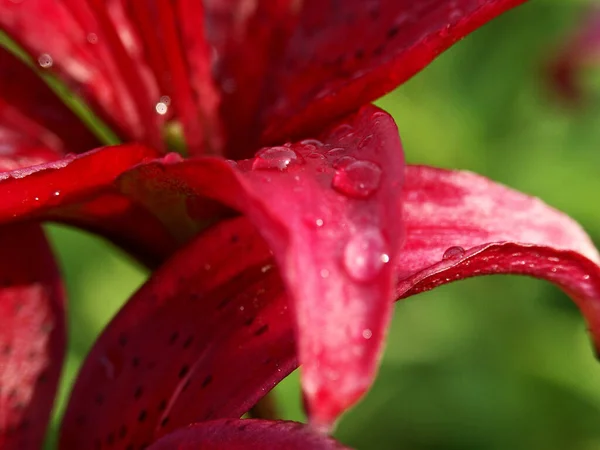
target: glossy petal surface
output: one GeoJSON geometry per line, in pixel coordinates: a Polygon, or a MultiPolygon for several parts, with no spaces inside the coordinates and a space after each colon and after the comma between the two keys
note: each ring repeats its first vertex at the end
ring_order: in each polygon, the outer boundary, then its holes
{"type": "Polygon", "coordinates": [[[279,381],[296,367],[294,337],[289,313],[280,278],[273,268],[272,257],[266,245],[245,218],[238,218],[210,229],[183,249],[153,275],[149,282],[138,291],[106,329],[90,353],[76,383],[63,424],[61,443],[63,449],[93,449],[108,442],[115,449],[139,448],[152,442],[157,437],[193,422],[226,417],[238,418],[279,381]]]}
{"type": "Polygon", "coordinates": [[[588,322],[597,348],[600,342],[600,258],[594,245],[578,224],[564,214],[549,207],[539,200],[504,187],[472,173],[451,171],[415,166],[407,169],[405,189],[405,214],[407,226],[407,238],[396,273],[398,278],[396,296],[404,297],[433,288],[441,284],[478,275],[509,273],[527,275],[545,279],[557,285],[576,302],[588,322]]]}
{"type": "Polygon", "coordinates": [[[150,264],[156,264],[173,251],[177,244],[162,224],[142,208],[119,193],[113,184],[116,177],[135,164],[156,156],[156,152],[148,148],[133,145],[125,147],[108,147],[77,156],[69,156],[54,162],[15,170],[0,174],[0,196],[3,201],[0,207],[0,222],[8,222],[32,219],[54,220],[79,226],[104,235],[119,244],[150,264]]]}
{"type": "Polygon", "coordinates": [[[53,403],[61,369],[66,343],[64,309],[64,294],[57,267],[42,231],[37,225],[7,225],[0,228],[0,246],[3,256],[0,262],[0,447],[4,450],[38,450],[41,446],[53,403]]]}
{"type": "MultiPolygon", "coordinates": [[[[33,70],[6,50],[0,47],[0,143],[1,155],[4,159],[11,149],[16,153],[23,153],[19,149],[25,146],[51,149],[56,153],[79,152],[90,150],[99,145],[98,141],[73,113],[59,99],[33,70]]],[[[35,161],[27,165],[35,165],[35,161]]],[[[43,158],[40,163],[48,159],[43,158]]]]}
{"type": "Polygon", "coordinates": [[[84,97],[98,115],[122,135],[158,147],[162,146],[159,126],[163,119],[154,109],[161,95],[144,59],[139,39],[127,18],[121,0],[110,0],[106,2],[99,0],[82,1],[76,0],[38,0],[24,1],[0,0],[0,27],[28,51],[32,60],[42,69],[56,74],[74,90],[84,97]]]}
{"type": "MultiPolygon", "coordinates": [[[[316,140],[307,140],[296,144],[262,149],[253,160],[240,161],[235,167],[221,160],[209,159],[191,160],[179,163],[151,163],[124,174],[121,180],[126,193],[142,203],[159,192],[164,195],[170,191],[175,202],[184,197],[191,206],[194,195],[213,198],[245,213],[260,231],[272,249],[293,302],[299,340],[300,359],[303,365],[303,385],[312,420],[317,425],[328,426],[344,410],[363,394],[372,381],[390,315],[391,303],[392,263],[401,242],[402,230],[400,196],[403,171],[402,151],[395,125],[391,117],[374,107],[368,106],[316,140]]],[[[154,209],[155,214],[162,215],[163,211],[154,209]]]]}
{"type": "Polygon", "coordinates": [[[221,420],[196,424],[184,429],[172,433],[150,447],[149,450],[170,450],[176,448],[180,450],[195,450],[200,448],[208,450],[262,450],[268,448],[286,450],[321,450],[346,448],[329,437],[315,433],[304,425],[298,423],[281,421],[275,422],[256,420],[221,420]]]}
{"type": "Polygon", "coordinates": [[[503,12],[523,2],[524,0],[344,0],[342,9],[338,0],[303,0],[300,20],[284,54],[284,59],[274,69],[268,106],[263,116],[265,128],[263,139],[269,142],[319,129],[331,119],[346,114],[392,90],[422,69],[449,46],[503,12]]]}

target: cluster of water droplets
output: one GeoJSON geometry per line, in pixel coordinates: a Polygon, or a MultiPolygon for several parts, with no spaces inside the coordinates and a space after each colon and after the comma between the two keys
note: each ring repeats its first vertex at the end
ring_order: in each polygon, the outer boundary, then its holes
{"type": "Polygon", "coordinates": [[[159,101],[156,103],[155,108],[156,113],[160,115],[165,115],[168,111],[169,107],[171,103],[171,98],[165,95],[160,97],[159,101]]]}
{"type": "MultiPolygon", "coordinates": [[[[359,159],[349,155],[348,149],[338,146],[328,145],[316,139],[306,139],[297,144],[286,144],[282,146],[264,148],[257,153],[252,164],[252,170],[265,171],[286,171],[306,165],[311,161],[317,172],[332,172],[331,187],[338,193],[352,199],[363,200],[371,197],[381,188],[382,170],[379,165],[371,161],[359,159]]],[[[344,270],[350,278],[358,282],[370,282],[380,274],[383,267],[390,261],[388,245],[380,229],[373,226],[359,229],[343,247],[341,264],[344,270]]],[[[326,228],[323,218],[311,216],[309,226],[316,228],[326,228]]],[[[338,134],[349,139],[353,135],[351,126],[343,125],[338,134]]],[[[367,136],[357,146],[364,147],[371,144],[374,136],[367,136]]],[[[320,271],[321,278],[329,278],[330,270],[325,268],[320,271]]],[[[297,175],[296,180],[302,179],[297,175]]]]}

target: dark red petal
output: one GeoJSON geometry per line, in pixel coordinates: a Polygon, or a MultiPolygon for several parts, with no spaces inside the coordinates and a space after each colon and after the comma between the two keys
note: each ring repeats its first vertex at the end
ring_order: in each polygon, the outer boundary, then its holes
{"type": "Polygon", "coordinates": [[[580,78],[580,72],[588,65],[597,65],[600,60],[600,6],[592,5],[585,12],[580,22],[570,35],[566,37],[562,46],[552,58],[547,67],[548,80],[551,87],[562,101],[572,106],[580,106],[585,100],[585,93],[580,78]]]}
{"type": "Polygon", "coordinates": [[[110,442],[114,449],[138,448],[173,430],[196,421],[228,417],[238,418],[279,381],[296,367],[294,337],[291,320],[278,273],[273,268],[270,250],[245,218],[237,218],[210,229],[193,241],[153,274],[149,282],[138,291],[106,329],[89,354],[77,381],[63,422],[61,448],[85,450],[110,442]]]}
{"type": "MultiPolygon", "coordinates": [[[[67,108],[40,77],[36,75],[30,67],[6,50],[0,47],[0,153],[4,158],[10,150],[24,145],[51,149],[58,153],[87,151],[98,146],[99,142],[72,111],[67,108]]],[[[39,162],[46,162],[46,158],[39,162]]]]}
{"type": "MultiPolygon", "coordinates": [[[[262,149],[254,160],[239,161],[236,169],[224,161],[209,158],[162,164],[154,163],[139,167],[121,178],[127,194],[142,202],[153,197],[155,190],[174,197],[172,204],[185,198],[190,206],[193,195],[211,197],[244,212],[253,222],[271,246],[293,302],[298,331],[300,359],[303,365],[303,386],[314,425],[330,425],[341,412],[358,400],[372,381],[391,311],[392,264],[386,264],[395,258],[401,241],[402,229],[400,197],[403,169],[402,151],[396,127],[390,116],[375,107],[368,106],[321,137],[322,141],[308,140],[298,144],[262,149]]],[[[155,214],[161,216],[165,212],[154,208],[155,214]]]]}
{"type": "Polygon", "coordinates": [[[116,177],[132,166],[157,155],[155,151],[141,146],[132,145],[128,146],[107,147],[76,156],[70,156],[54,162],[12,171],[0,174],[0,222],[22,221],[27,219],[54,220],[83,227],[105,235],[151,264],[159,262],[172,252],[177,244],[164,225],[144,209],[118,192],[113,183],[116,177]]]}
{"type": "Polygon", "coordinates": [[[266,94],[272,81],[273,67],[281,60],[289,38],[299,17],[300,3],[296,0],[271,0],[256,2],[250,2],[235,0],[208,0],[204,2],[206,11],[207,37],[212,46],[214,75],[220,89],[222,98],[221,111],[227,138],[227,153],[231,158],[238,159],[250,156],[257,148],[260,135],[260,117],[257,113],[264,105],[266,94]]]}
{"type": "Polygon", "coordinates": [[[452,44],[503,12],[523,2],[525,0],[372,0],[346,0],[341,8],[338,0],[304,0],[302,4],[301,23],[294,33],[283,60],[274,70],[268,85],[272,88],[269,106],[262,117],[264,127],[263,141],[268,143],[320,129],[333,118],[346,114],[390,91],[422,69],[452,44]]]}
{"type": "Polygon", "coordinates": [[[221,153],[222,139],[218,115],[219,95],[212,80],[211,69],[211,51],[204,35],[204,19],[203,2],[195,0],[182,0],[175,2],[168,0],[128,2],[128,18],[135,26],[147,58],[160,87],[163,112],[171,118],[174,112],[181,123],[188,152],[196,155],[204,153],[221,153]]]}
{"type": "Polygon", "coordinates": [[[598,252],[581,227],[567,216],[547,206],[537,199],[524,195],[469,172],[455,172],[425,167],[411,167],[407,170],[405,188],[405,217],[407,225],[407,240],[398,263],[397,297],[404,297],[433,288],[441,284],[473,276],[500,273],[524,274],[548,280],[556,284],[572,297],[582,311],[590,327],[596,346],[600,348],[600,273],[598,252]]]}
{"type": "Polygon", "coordinates": [[[155,110],[155,105],[159,100],[160,94],[142,54],[139,41],[125,15],[121,0],[103,0],[30,0],[24,1],[0,0],[0,27],[26,49],[32,60],[44,70],[57,74],[74,90],[88,101],[95,111],[110,125],[126,136],[159,147],[162,140],[159,126],[162,118],[155,110]]]}
{"type": "Polygon", "coordinates": [[[0,265],[0,447],[4,450],[37,450],[41,447],[53,403],[62,365],[66,342],[64,310],[64,294],[58,271],[48,244],[40,227],[29,224],[21,224],[0,227],[0,246],[2,253],[0,265]]]}
{"type": "Polygon", "coordinates": [[[200,448],[206,450],[258,450],[269,449],[292,450],[319,450],[347,448],[327,436],[316,433],[304,425],[296,422],[251,420],[221,420],[195,424],[175,432],[163,438],[151,446],[148,450],[195,450],[200,448]]]}

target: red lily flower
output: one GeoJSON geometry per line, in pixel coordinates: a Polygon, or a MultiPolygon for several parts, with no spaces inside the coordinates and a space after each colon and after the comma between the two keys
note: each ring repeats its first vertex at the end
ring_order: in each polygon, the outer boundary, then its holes
{"type": "Polygon", "coordinates": [[[21,62],[7,53],[2,55],[0,127],[9,171],[0,176],[0,216],[7,242],[16,254],[24,247],[44,265],[34,271],[24,263],[7,266],[7,296],[17,303],[38,305],[24,318],[14,306],[4,313],[10,324],[4,341],[20,350],[16,359],[32,376],[20,379],[10,372],[0,399],[10,405],[12,430],[0,436],[16,448],[37,448],[58,375],[63,346],[61,296],[46,248],[35,225],[42,220],[62,221],[101,233],[153,266],[162,265],[117,316],[97,342],[78,377],[62,427],[62,448],[143,447],[173,431],[156,449],[184,440],[214,438],[216,432],[253,443],[258,439],[313,439],[331,447],[332,442],[291,426],[248,422],[249,433],[239,433],[240,422],[207,422],[180,432],[174,429],[195,422],[239,417],[301,361],[303,384],[311,425],[326,429],[365,392],[373,379],[394,300],[461,278],[489,273],[520,273],[548,279],[563,288],[580,306],[598,343],[599,256],[584,232],[572,220],[533,199],[471,174],[404,166],[398,132],[390,116],[367,103],[408,79],[453,42],[522,0],[509,0],[347,1],[341,14],[337,2],[283,0],[259,2],[214,0],[169,2],[0,0],[0,24],[42,69],[56,74],[82,97],[123,140],[140,142],[65,156],[97,145],[95,139],[38,79],[27,79],[27,93],[19,75],[31,77],[21,62]],[[180,124],[190,159],[166,153],[162,133],[180,124]],[[41,347],[30,361],[24,361],[21,339],[34,329],[40,336],[30,341],[41,347]],[[4,396],[5,386],[13,383],[16,394],[4,396]]]}

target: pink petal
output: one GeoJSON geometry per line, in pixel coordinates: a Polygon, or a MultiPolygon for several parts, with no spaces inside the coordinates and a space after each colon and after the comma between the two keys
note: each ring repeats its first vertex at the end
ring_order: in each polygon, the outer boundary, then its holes
{"type": "Polygon", "coordinates": [[[600,280],[599,255],[589,238],[577,223],[565,215],[545,205],[539,200],[504,187],[472,173],[451,171],[415,166],[407,169],[405,188],[405,217],[407,225],[407,240],[397,266],[397,297],[404,297],[428,290],[445,283],[473,276],[491,274],[522,274],[549,280],[565,291],[577,304],[588,322],[596,347],[600,347],[600,280]]]}
{"type": "Polygon", "coordinates": [[[0,174],[0,222],[11,222],[31,219],[42,220],[53,220],[82,227],[106,236],[152,265],[161,261],[175,249],[177,244],[164,225],[137,204],[119,193],[113,184],[116,177],[133,165],[157,155],[156,151],[140,146],[133,145],[124,147],[108,147],[89,152],[79,156],[69,156],[57,161],[7,172],[0,174]]]}
{"type": "Polygon", "coordinates": [[[148,450],[170,450],[176,448],[180,450],[195,450],[201,448],[207,450],[262,450],[268,448],[286,450],[312,450],[341,449],[346,448],[339,443],[328,437],[321,434],[317,434],[305,426],[299,423],[282,421],[275,422],[258,420],[219,420],[210,422],[195,424],[175,432],[163,438],[151,446],[148,450]]]}
{"type": "Polygon", "coordinates": [[[391,311],[392,264],[386,264],[396,257],[402,234],[399,191],[401,187],[403,168],[402,151],[395,125],[391,117],[375,107],[368,106],[321,137],[322,142],[309,139],[298,144],[262,149],[254,160],[241,161],[235,168],[221,160],[203,159],[163,164],[153,163],[139,167],[121,177],[126,194],[151,208],[159,217],[164,213],[147,202],[157,190],[165,197],[170,191],[174,201],[163,203],[174,204],[184,197],[189,205],[193,204],[193,194],[214,198],[244,212],[253,222],[272,248],[293,302],[299,337],[299,353],[303,368],[303,386],[312,421],[317,426],[327,426],[366,391],[373,378],[391,311]]]}
{"type": "Polygon", "coordinates": [[[37,450],[41,447],[53,403],[62,365],[65,348],[64,294],[57,267],[43,233],[38,226],[27,224],[3,226],[0,230],[0,245],[3,257],[0,262],[0,447],[4,450],[37,450]]]}
{"type": "Polygon", "coordinates": [[[330,120],[348,113],[394,89],[426,66],[438,55],[457,41],[505,11],[525,0],[429,0],[409,1],[387,0],[348,0],[343,2],[343,9],[337,0],[306,0],[302,2],[301,20],[284,54],[284,58],[273,70],[269,83],[271,89],[268,106],[262,117],[264,127],[263,141],[269,143],[317,130],[330,120]]]}
{"type": "Polygon", "coordinates": [[[46,156],[27,165],[32,165],[59,158],[60,153],[86,151],[98,146],[98,141],[77,117],[73,114],[35,73],[21,61],[6,50],[0,47],[0,158],[4,159],[10,152],[15,152],[24,157],[22,147],[37,148],[36,152],[46,153],[46,156]]]}
{"type": "Polygon", "coordinates": [[[280,380],[296,367],[294,337],[289,313],[280,278],[272,265],[272,257],[267,246],[245,218],[238,218],[210,229],[186,246],[154,274],[147,284],[138,291],[106,329],[88,356],[74,388],[63,423],[60,448],[84,450],[107,444],[116,449],[140,448],[178,427],[213,418],[239,417],[280,380]]]}

